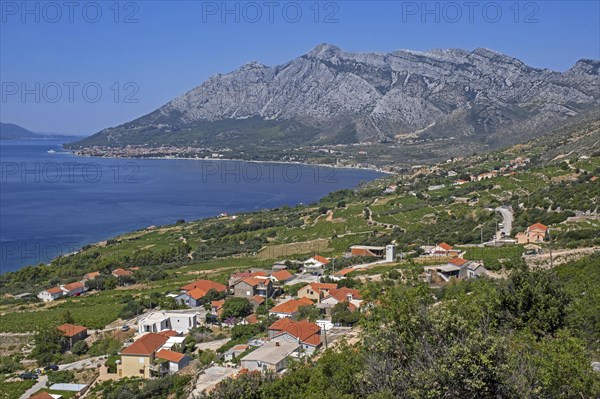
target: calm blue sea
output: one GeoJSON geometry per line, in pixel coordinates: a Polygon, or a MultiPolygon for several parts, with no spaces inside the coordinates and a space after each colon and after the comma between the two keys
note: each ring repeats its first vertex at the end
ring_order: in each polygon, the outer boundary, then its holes
{"type": "Polygon", "coordinates": [[[215,160],[157,160],[117,159],[77,157],[61,149],[63,141],[46,140],[42,141],[0,141],[0,273],[16,270],[26,265],[47,262],[61,253],[69,253],[86,244],[103,240],[122,233],[154,225],[172,224],[179,219],[194,220],[217,215],[223,212],[235,213],[302,203],[310,203],[335,190],[354,187],[361,182],[375,179],[382,175],[371,171],[279,164],[265,164],[215,160]]]}

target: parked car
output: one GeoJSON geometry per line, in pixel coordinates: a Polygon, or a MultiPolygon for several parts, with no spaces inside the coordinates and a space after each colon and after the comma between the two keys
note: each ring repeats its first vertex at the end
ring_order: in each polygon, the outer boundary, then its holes
{"type": "Polygon", "coordinates": [[[49,365],[44,368],[44,371],[57,371],[59,370],[59,366],[57,365],[49,365]]]}
{"type": "Polygon", "coordinates": [[[122,326],[121,330],[124,332],[128,331],[130,328],[128,325],[123,325],[125,326],[122,326]]]}
{"type": "Polygon", "coordinates": [[[23,380],[30,380],[37,379],[38,377],[38,375],[34,373],[30,372],[25,372],[20,374],[19,373],[19,378],[21,378],[23,380]]]}

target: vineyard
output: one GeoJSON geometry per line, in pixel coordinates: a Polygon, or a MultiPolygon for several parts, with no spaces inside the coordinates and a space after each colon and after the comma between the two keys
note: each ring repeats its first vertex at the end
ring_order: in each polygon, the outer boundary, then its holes
{"type": "Polygon", "coordinates": [[[30,380],[28,381],[12,381],[8,382],[0,379],[0,399],[13,399],[18,398],[30,388],[36,383],[30,380]]]}
{"type": "Polygon", "coordinates": [[[69,311],[74,319],[75,323],[83,325],[90,329],[99,329],[117,319],[120,312],[123,306],[120,301],[122,295],[109,292],[90,296],[70,299],[59,305],[47,309],[35,311],[25,311],[9,313],[1,316],[0,325],[0,332],[33,332],[40,328],[55,325],[60,325],[62,316],[65,312],[69,311]]]}

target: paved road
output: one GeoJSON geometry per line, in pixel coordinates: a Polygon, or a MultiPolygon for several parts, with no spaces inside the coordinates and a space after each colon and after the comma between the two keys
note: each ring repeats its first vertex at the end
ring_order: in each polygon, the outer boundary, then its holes
{"type": "Polygon", "coordinates": [[[511,209],[506,207],[499,207],[494,210],[500,213],[503,217],[503,227],[499,230],[497,234],[499,239],[502,235],[503,232],[505,237],[509,237],[511,233],[513,220],[514,218],[513,213],[511,209]]]}
{"type": "Polygon", "coordinates": [[[22,395],[21,395],[20,399],[27,399],[36,392],[40,390],[41,389],[46,387],[47,377],[46,375],[41,375],[38,379],[35,385],[33,386],[22,395]]]}

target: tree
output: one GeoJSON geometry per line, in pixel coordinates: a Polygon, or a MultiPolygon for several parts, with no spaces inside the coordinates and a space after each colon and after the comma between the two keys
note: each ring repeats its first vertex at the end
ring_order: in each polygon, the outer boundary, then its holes
{"type": "Polygon", "coordinates": [[[349,308],[349,304],[346,300],[342,302],[338,302],[333,308],[331,312],[332,323],[340,323],[344,325],[352,325],[358,322],[360,318],[360,313],[357,311],[351,311],[349,308]]]}
{"type": "Polygon", "coordinates": [[[32,352],[32,356],[37,362],[39,366],[45,366],[51,364],[62,351],[64,344],[63,333],[55,327],[45,327],[47,328],[42,328],[37,331],[34,337],[35,346],[32,352]]]}
{"type": "Polygon", "coordinates": [[[230,317],[234,317],[238,318],[247,316],[252,313],[253,307],[249,300],[245,298],[232,297],[225,300],[225,302],[223,305],[221,319],[224,320],[230,317]]]}
{"type": "Polygon", "coordinates": [[[321,314],[320,313],[319,309],[312,305],[303,305],[305,306],[300,306],[298,309],[299,312],[298,316],[298,320],[302,320],[307,319],[312,322],[313,322],[319,319],[321,314]]]}
{"type": "Polygon", "coordinates": [[[89,348],[87,344],[84,340],[83,340],[76,342],[73,346],[71,350],[72,353],[76,355],[80,355],[85,354],[88,350],[89,348]]]}
{"type": "Polygon", "coordinates": [[[74,324],[75,322],[73,317],[70,311],[68,310],[61,314],[61,324],[74,324]]]}

